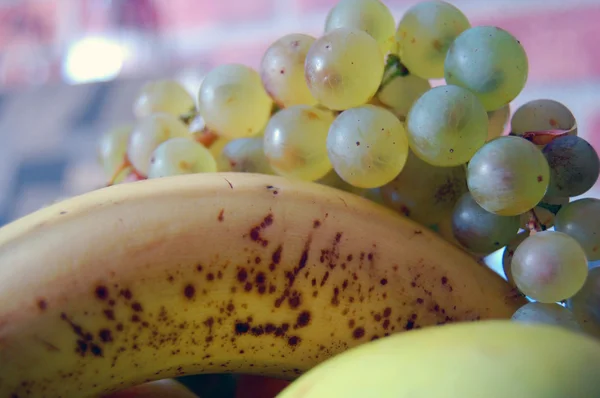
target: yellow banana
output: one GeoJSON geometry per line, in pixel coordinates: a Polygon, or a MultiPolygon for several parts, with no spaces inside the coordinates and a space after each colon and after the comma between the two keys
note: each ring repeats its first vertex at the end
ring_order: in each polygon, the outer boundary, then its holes
{"type": "Polygon", "coordinates": [[[559,327],[546,325],[525,325],[504,320],[487,320],[481,322],[455,324],[392,336],[351,349],[317,366],[294,382],[277,396],[277,398],[328,398],[333,397],[358,398],[368,397],[389,398],[588,398],[600,396],[600,344],[591,338],[559,327]]]}
{"type": "Polygon", "coordinates": [[[509,317],[526,301],[511,295],[511,287],[490,270],[478,264],[473,258],[416,223],[357,196],[316,184],[291,181],[275,176],[229,173],[217,173],[164,178],[108,187],[49,206],[0,229],[0,397],[92,397],[148,381],[190,373],[244,372],[291,378],[346,349],[392,333],[450,322],[509,317]]]}

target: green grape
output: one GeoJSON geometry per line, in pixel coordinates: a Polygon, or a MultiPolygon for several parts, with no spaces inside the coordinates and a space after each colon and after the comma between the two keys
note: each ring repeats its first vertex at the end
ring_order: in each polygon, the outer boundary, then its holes
{"type": "Polygon", "coordinates": [[[174,80],[166,79],[152,81],[143,85],[134,102],[134,113],[139,119],[155,113],[166,113],[178,116],[185,114],[195,109],[195,104],[192,96],[181,84],[174,80]]]}
{"type": "Polygon", "coordinates": [[[399,55],[411,73],[426,79],[435,79],[444,77],[444,60],[451,44],[459,34],[470,28],[470,24],[466,16],[454,6],[444,1],[425,1],[412,6],[403,16],[399,23],[396,34],[399,55]]]}
{"type": "Polygon", "coordinates": [[[162,114],[158,113],[146,117],[138,121],[130,137],[127,149],[127,155],[129,160],[136,171],[143,176],[147,176],[150,164],[152,153],[160,144],[172,138],[181,137],[191,138],[192,136],[186,125],[175,116],[170,114],[162,114]]]}
{"type": "Polygon", "coordinates": [[[179,137],[177,138],[172,138],[160,144],[154,151],[151,158],[148,176],[150,178],[159,178],[178,175],[189,174],[217,172],[217,167],[216,162],[209,150],[199,143],[190,138],[179,137]]]}
{"type": "Polygon", "coordinates": [[[348,28],[339,28],[327,32],[313,43],[306,56],[305,69],[305,78],[312,95],[323,105],[333,110],[343,110],[365,104],[374,96],[382,79],[384,68],[384,58],[375,39],[365,32],[360,30],[348,28]]]}
{"type": "Polygon", "coordinates": [[[520,224],[522,228],[527,229],[529,228],[529,223],[537,218],[537,221],[547,229],[552,227],[555,222],[555,214],[551,211],[544,207],[545,205],[556,206],[563,206],[570,202],[568,197],[544,197],[541,202],[542,205],[537,205],[533,210],[535,213],[535,218],[529,211],[520,215],[520,224]]]}
{"type": "Polygon", "coordinates": [[[585,331],[597,337],[600,337],[600,267],[596,267],[589,270],[588,276],[584,285],[576,294],[567,301],[567,306],[574,314],[576,318],[582,326],[585,331]]]}
{"type": "Polygon", "coordinates": [[[324,177],[314,182],[324,185],[347,192],[348,192],[360,195],[365,191],[365,189],[352,186],[341,178],[333,168],[324,177]]]}
{"type": "Polygon", "coordinates": [[[303,34],[288,34],[275,41],[266,51],[262,59],[259,71],[265,89],[273,99],[278,106],[282,108],[301,104],[312,105],[316,105],[317,101],[313,96],[309,90],[304,75],[304,63],[309,49],[316,39],[311,36],[303,34]]]}
{"type": "Polygon", "coordinates": [[[517,287],[512,276],[511,265],[512,259],[517,248],[531,233],[527,230],[521,232],[506,246],[502,257],[502,261],[503,269],[506,279],[511,286],[517,287]]]}
{"type": "Polygon", "coordinates": [[[510,116],[510,105],[507,104],[500,109],[488,112],[488,133],[487,142],[502,135],[504,131],[510,116]]]}
{"type": "Polygon", "coordinates": [[[406,74],[408,75],[395,77],[380,88],[376,97],[384,106],[388,108],[403,122],[404,122],[412,106],[417,99],[431,88],[429,81],[412,74],[406,74]]]}
{"type": "Polygon", "coordinates": [[[524,49],[518,40],[506,31],[496,27],[488,26],[476,26],[465,31],[458,36],[450,46],[444,63],[444,74],[447,84],[457,85],[470,90],[479,98],[487,111],[499,109],[510,102],[522,91],[528,76],[528,60],[524,49]]]}
{"type": "Polygon", "coordinates": [[[273,115],[264,132],[264,153],[274,171],[281,175],[308,181],[313,181],[323,177],[333,168],[328,156],[326,143],[329,129],[335,118],[332,112],[305,105],[297,105],[282,110],[273,115]]]}
{"type": "Polygon", "coordinates": [[[554,130],[574,130],[569,134],[577,135],[576,123],[575,118],[571,111],[564,105],[557,101],[549,99],[540,99],[526,102],[516,110],[511,120],[511,133],[517,135],[523,135],[524,133],[531,132],[554,130]]]}
{"type": "Polygon", "coordinates": [[[466,192],[458,201],[453,211],[452,224],[453,233],[456,238],[464,247],[473,252],[488,254],[500,249],[508,244],[513,239],[517,236],[519,229],[519,216],[500,216],[489,212],[479,206],[472,197],[470,193],[466,192]]]}
{"type": "Polygon", "coordinates": [[[224,64],[213,69],[204,77],[199,91],[198,100],[200,115],[204,118],[207,128],[219,135],[230,139],[254,136],[264,128],[270,117],[272,106],[272,101],[264,88],[259,74],[254,69],[238,64],[224,64]]]}
{"type": "Polygon", "coordinates": [[[583,332],[582,328],[571,311],[560,305],[555,303],[551,303],[529,302],[517,310],[512,317],[512,321],[530,324],[546,324],[556,326],[563,327],[575,332],[583,332]]]}
{"type": "Polygon", "coordinates": [[[379,187],[387,183],[400,173],[405,164],[408,154],[408,140],[403,126],[396,116],[386,109],[372,105],[365,105],[342,112],[331,125],[327,138],[327,150],[332,164],[339,176],[351,185],[362,188],[374,188],[379,187]]]}
{"type": "Polygon", "coordinates": [[[395,21],[393,15],[386,5],[379,0],[340,0],[330,11],[326,19],[325,28],[325,32],[340,28],[349,28],[358,29],[366,32],[374,38],[378,43],[382,54],[385,55],[391,51],[395,45],[395,21]]]}
{"type": "Polygon", "coordinates": [[[385,206],[380,186],[379,188],[365,189],[360,195],[360,196],[369,200],[375,203],[385,206]]]}
{"type": "Polygon", "coordinates": [[[409,151],[406,164],[400,173],[389,183],[381,187],[382,196],[386,206],[424,225],[431,225],[439,222],[447,216],[451,215],[454,207],[459,198],[467,191],[466,176],[465,170],[462,166],[458,167],[436,167],[418,158],[413,152],[409,151]]]}
{"type": "Polygon", "coordinates": [[[517,288],[524,294],[539,302],[546,303],[558,302],[571,297],[577,293],[583,286],[588,272],[588,267],[585,253],[579,243],[568,235],[561,232],[551,231],[536,232],[524,240],[516,249],[511,264],[511,272],[517,288]]]}
{"type": "Polygon", "coordinates": [[[555,139],[545,146],[542,151],[550,167],[550,179],[547,194],[552,196],[571,197],[578,196],[586,192],[594,186],[600,174],[600,160],[594,148],[585,140],[577,136],[571,136],[567,135],[555,139]]]}
{"type": "Polygon", "coordinates": [[[460,165],[466,163],[485,142],[488,134],[488,119],[486,111],[476,97],[467,90],[457,86],[439,86],[429,90],[414,103],[407,117],[407,129],[410,147],[416,155],[432,165],[448,167],[460,165]]]}
{"type": "MultiPolygon", "coordinates": [[[[98,150],[99,161],[103,168],[107,178],[112,179],[114,175],[123,165],[126,160],[127,145],[133,128],[131,125],[122,125],[114,128],[102,135],[99,143],[98,150]]],[[[117,183],[123,180],[129,171],[124,168],[112,182],[117,183]]]]}
{"type": "Polygon", "coordinates": [[[250,137],[246,138],[241,138],[230,141],[225,145],[217,158],[217,168],[219,172],[240,172],[266,174],[275,174],[268,161],[264,153],[263,141],[263,137],[250,137]]]}
{"type": "Polygon", "coordinates": [[[567,234],[577,240],[584,250],[589,261],[595,261],[600,260],[600,199],[592,198],[584,198],[572,202],[562,207],[556,215],[555,226],[556,230],[567,234]]]}
{"type": "Polygon", "coordinates": [[[549,180],[549,166],[541,151],[534,144],[520,137],[508,136],[503,136],[488,142],[475,154],[468,164],[467,175],[467,181],[470,192],[479,205],[488,211],[496,214],[508,216],[521,214],[535,207],[545,195],[549,180]]]}

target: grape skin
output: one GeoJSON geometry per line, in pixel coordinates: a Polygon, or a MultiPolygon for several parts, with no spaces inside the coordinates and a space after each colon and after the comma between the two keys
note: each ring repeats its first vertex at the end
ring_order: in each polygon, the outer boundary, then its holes
{"type": "Polygon", "coordinates": [[[447,84],[457,85],[470,90],[479,98],[487,111],[496,110],[512,101],[523,89],[528,75],[528,60],[525,51],[518,40],[509,33],[499,28],[490,26],[476,26],[465,31],[458,36],[451,45],[446,56],[444,67],[444,74],[447,84]]]}
{"type": "Polygon", "coordinates": [[[407,128],[410,146],[416,155],[432,165],[448,167],[461,165],[467,162],[486,141],[488,128],[488,118],[485,110],[474,94],[460,87],[449,85],[432,88],[420,97],[413,105],[407,117],[407,128]]]}
{"type": "Polygon", "coordinates": [[[373,37],[377,42],[383,55],[392,51],[396,43],[395,38],[395,21],[393,15],[386,5],[379,0],[340,0],[330,11],[327,16],[325,26],[325,32],[340,28],[352,28],[364,31],[373,37]]]}
{"type": "Polygon", "coordinates": [[[251,68],[240,64],[224,64],[212,69],[203,79],[198,96],[199,111],[209,129],[221,136],[231,139],[254,136],[263,130],[269,119],[272,107],[272,100],[265,91],[259,74],[251,68]]]}
{"type": "Polygon", "coordinates": [[[387,183],[400,173],[406,162],[408,154],[408,140],[403,126],[396,116],[388,110],[372,105],[365,105],[342,112],[331,125],[327,138],[327,148],[330,160],[334,168],[340,177],[352,185],[361,188],[374,188],[379,187],[387,183]]]}
{"type": "Polygon", "coordinates": [[[190,138],[180,137],[170,139],[160,144],[154,151],[151,158],[148,174],[148,178],[159,178],[178,175],[208,172],[217,172],[217,166],[214,158],[207,148],[190,138]]]}
{"type": "Polygon", "coordinates": [[[315,42],[315,38],[311,36],[303,34],[290,34],[280,38],[271,45],[266,51],[261,61],[259,72],[265,89],[273,99],[278,106],[283,108],[301,104],[312,105],[316,105],[317,101],[312,95],[306,83],[304,75],[304,67],[306,56],[311,45],[315,42]]]}
{"type": "Polygon", "coordinates": [[[510,115],[510,105],[508,104],[503,107],[497,110],[488,112],[488,134],[487,141],[489,141],[502,135],[503,135],[506,126],[510,115]]]}
{"type": "Polygon", "coordinates": [[[280,111],[271,118],[264,132],[264,153],[272,168],[280,175],[297,178],[302,180],[313,181],[321,178],[329,172],[332,168],[327,151],[327,138],[329,129],[334,120],[333,112],[305,105],[298,105],[280,111]]]}
{"type": "Polygon", "coordinates": [[[512,286],[516,287],[513,276],[512,277],[511,265],[512,259],[517,248],[531,233],[527,230],[521,232],[506,246],[502,256],[502,260],[503,270],[508,283],[512,286]]]}
{"type": "Polygon", "coordinates": [[[567,234],[577,240],[584,250],[589,261],[595,261],[600,260],[600,199],[592,198],[584,198],[572,202],[562,207],[556,215],[555,226],[556,230],[567,234]]]}
{"type": "MultiPolygon", "coordinates": [[[[98,147],[98,153],[99,161],[103,168],[105,173],[105,176],[110,179],[114,177],[115,172],[122,166],[126,160],[126,155],[129,138],[133,129],[133,125],[122,125],[114,128],[102,135],[98,147]]],[[[123,180],[129,171],[125,169],[111,182],[117,183],[123,180]]]]}
{"type": "Polygon", "coordinates": [[[574,314],[576,318],[582,326],[585,331],[595,336],[600,338],[600,267],[596,267],[589,270],[588,276],[584,285],[576,295],[567,300],[567,306],[574,314]]]}
{"type": "Polygon", "coordinates": [[[550,303],[530,302],[518,309],[513,315],[511,319],[512,321],[532,324],[545,324],[563,327],[575,332],[583,332],[582,328],[575,318],[573,313],[561,305],[554,303],[550,303]]]}
{"type": "Polygon", "coordinates": [[[264,153],[263,141],[263,137],[250,137],[231,140],[223,148],[220,154],[217,158],[217,167],[219,172],[240,172],[266,174],[275,174],[268,161],[264,153]]]}
{"type": "Polygon", "coordinates": [[[382,196],[386,206],[424,225],[432,225],[438,223],[446,216],[451,214],[456,203],[463,193],[467,192],[466,175],[464,167],[436,167],[422,160],[409,150],[406,163],[402,170],[392,181],[381,187],[382,196]]]}
{"type": "Polygon", "coordinates": [[[470,193],[466,192],[459,200],[454,209],[452,220],[452,227],[453,233],[457,240],[467,249],[474,252],[488,254],[503,247],[516,237],[519,229],[519,216],[501,216],[488,212],[479,206],[472,197],[470,193]]]}
{"type": "Polygon", "coordinates": [[[588,142],[581,138],[576,136],[563,136],[553,140],[543,148],[543,153],[550,167],[550,180],[548,188],[547,195],[565,197],[571,197],[581,195],[590,189],[596,182],[600,173],[600,160],[595,150],[588,142]]]}
{"type": "Polygon", "coordinates": [[[152,153],[161,143],[171,138],[182,137],[192,137],[186,125],[173,115],[167,114],[153,114],[137,122],[131,134],[128,145],[127,154],[129,160],[137,172],[143,176],[147,176],[150,164],[152,153]]]}
{"type": "Polygon", "coordinates": [[[431,88],[429,81],[412,74],[402,76],[397,76],[382,86],[378,92],[376,97],[383,105],[389,109],[398,117],[400,121],[404,122],[409,112],[415,101],[431,88]]]}
{"type": "Polygon", "coordinates": [[[556,302],[573,297],[583,286],[588,273],[587,261],[585,253],[577,241],[562,232],[550,231],[536,232],[524,240],[516,249],[511,264],[511,272],[516,285],[521,292],[535,300],[544,303],[556,302]]]}
{"type": "Polygon", "coordinates": [[[540,202],[545,195],[549,180],[549,166],[541,151],[532,143],[520,137],[510,136],[503,136],[486,143],[473,157],[468,164],[467,175],[467,181],[470,192],[479,205],[488,211],[496,214],[508,216],[521,214],[533,208],[540,202]]]}
{"type": "Polygon", "coordinates": [[[312,95],[323,105],[332,110],[343,110],[362,105],[368,102],[375,94],[382,79],[384,68],[384,58],[375,39],[365,32],[360,30],[347,28],[339,28],[327,32],[313,43],[307,55],[305,65],[305,78],[312,95]]]}
{"type": "Polygon", "coordinates": [[[148,82],[143,85],[134,102],[134,113],[137,118],[142,118],[155,113],[167,113],[175,116],[179,116],[194,110],[195,106],[194,100],[192,96],[181,84],[174,80],[165,79],[148,82]]]}
{"type": "Polygon", "coordinates": [[[425,79],[435,79],[444,77],[444,63],[446,55],[451,44],[459,34],[471,27],[467,18],[458,8],[444,1],[425,1],[412,6],[403,16],[398,25],[396,33],[396,38],[398,45],[398,54],[411,73],[425,79]]]}
{"type": "MultiPolygon", "coordinates": [[[[525,103],[517,109],[511,119],[511,133],[517,135],[522,135],[527,132],[531,132],[553,130],[570,130],[575,126],[576,122],[572,112],[564,105],[557,101],[549,99],[539,99],[525,103]]],[[[576,127],[570,134],[577,135],[576,127]]]]}

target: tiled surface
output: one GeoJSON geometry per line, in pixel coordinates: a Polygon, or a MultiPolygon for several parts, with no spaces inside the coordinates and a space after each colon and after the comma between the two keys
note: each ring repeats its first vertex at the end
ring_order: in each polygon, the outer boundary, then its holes
{"type": "MultiPolygon", "coordinates": [[[[127,78],[107,83],[67,86],[54,83],[35,88],[21,88],[0,93],[0,225],[26,214],[55,199],[81,193],[102,185],[104,178],[95,161],[96,143],[100,134],[114,124],[131,120],[131,101],[143,80],[127,78]]],[[[594,0],[455,0],[454,4],[464,10],[474,24],[492,24],[508,29],[523,43],[530,56],[530,80],[525,90],[514,103],[514,107],[535,98],[553,98],[569,106],[577,118],[580,134],[600,149],[600,35],[600,1],[594,0]]],[[[210,67],[225,62],[241,62],[255,67],[267,46],[279,36],[293,32],[303,32],[318,35],[332,0],[260,0],[249,2],[226,0],[217,1],[155,0],[163,25],[152,33],[166,45],[170,68],[159,62],[139,66],[136,75],[174,74],[173,66],[196,79],[210,67]]],[[[12,1],[0,3],[0,21],[6,20],[6,4],[34,4],[47,14],[58,13],[63,5],[72,1],[28,0],[21,2],[12,1]]],[[[11,71],[5,66],[7,42],[2,40],[8,28],[4,26],[0,30],[0,82],[11,71]]],[[[417,1],[391,0],[387,2],[398,19],[405,9],[417,1]]],[[[103,21],[89,17],[86,22],[93,29],[102,31],[103,21]]],[[[58,39],[63,28],[47,28],[58,39]]],[[[80,4],[95,4],[99,7],[102,2],[82,0],[80,4]]],[[[588,195],[600,196],[599,188],[588,195]]],[[[12,49],[20,42],[12,40],[12,49]]]]}

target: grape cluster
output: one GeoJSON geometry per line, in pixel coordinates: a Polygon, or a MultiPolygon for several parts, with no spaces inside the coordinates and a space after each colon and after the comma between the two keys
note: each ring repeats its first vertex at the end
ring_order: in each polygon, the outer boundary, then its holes
{"type": "Polygon", "coordinates": [[[524,295],[535,301],[515,314],[516,321],[553,322],[572,328],[574,322],[600,334],[600,271],[588,268],[588,262],[600,260],[600,199],[592,198],[570,200],[587,192],[598,181],[600,160],[592,146],[578,135],[576,119],[565,105],[547,98],[528,102],[511,114],[510,104],[523,89],[528,77],[528,56],[518,40],[505,30],[492,26],[473,26],[458,8],[443,1],[426,1],[411,7],[397,23],[381,0],[340,0],[329,12],[320,38],[294,32],[275,41],[265,52],[258,71],[241,64],[225,64],[210,70],[201,83],[196,100],[175,80],[157,80],[144,85],[133,107],[137,121],[134,126],[114,128],[102,138],[99,154],[110,184],[183,174],[228,171],[271,174],[322,184],[367,198],[435,230],[448,241],[477,256],[484,256],[504,247],[503,264],[507,280],[524,295]],[[430,80],[444,78],[446,84],[432,88],[430,80]],[[566,301],[568,309],[557,304],[566,301]]]}

